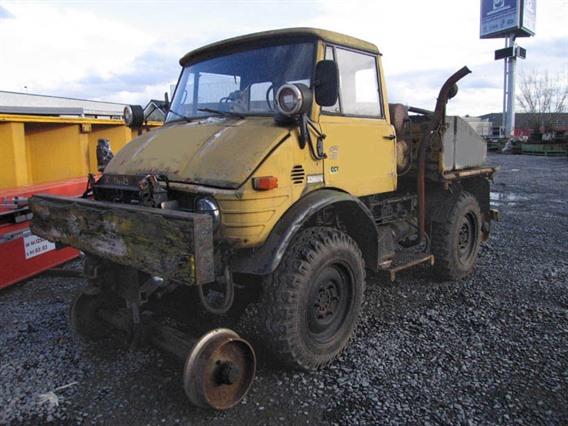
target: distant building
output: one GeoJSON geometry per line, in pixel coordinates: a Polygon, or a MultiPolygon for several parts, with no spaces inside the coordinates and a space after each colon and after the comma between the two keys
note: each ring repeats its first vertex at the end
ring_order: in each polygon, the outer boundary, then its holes
{"type": "Polygon", "coordinates": [[[486,118],[478,117],[464,116],[463,119],[469,123],[471,127],[475,130],[477,134],[483,137],[488,137],[492,135],[492,123],[486,118]]]}
{"type": "MultiPolygon", "coordinates": [[[[529,137],[534,131],[534,119],[535,115],[531,113],[515,113],[515,123],[514,136],[519,137],[529,137]]],[[[568,113],[553,113],[549,114],[543,114],[545,121],[550,121],[549,129],[540,128],[541,132],[547,131],[564,132],[568,132],[568,113]]],[[[491,123],[491,135],[497,137],[500,135],[502,124],[502,113],[491,113],[478,117],[481,119],[485,119],[491,123]]]]}
{"type": "MultiPolygon", "coordinates": [[[[73,116],[99,118],[109,118],[122,119],[125,105],[126,104],[55,96],[42,95],[7,91],[0,91],[0,114],[46,115],[65,116],[73,116]]],[[[167,112],[166,108],[165,101],[151,99],[144,109],[146,119],[150,121],[164,121],[167,112]]]]}
{"type": "Polygon", "coordinates": [[[71,98],[5,91],[0,91],[0,114],[48,115],[89,117],[98,118],[113,118],[122,119],[125,104],[117,103],[71,98]]]}

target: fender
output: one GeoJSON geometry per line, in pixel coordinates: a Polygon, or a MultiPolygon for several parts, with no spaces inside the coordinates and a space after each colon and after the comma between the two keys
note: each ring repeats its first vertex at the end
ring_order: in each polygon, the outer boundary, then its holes
{"type": "Polygon", "coordinates": [[[379,245],[380,236],[371,212],[361,200],[349,194],[340,191],[328,189],[321,189],[304,196],[288,209],[273,229],[263,245],[256,248],[239,251],[231,258],[231,268],[233,272],[260,275],[270,274],[278,267],[289,245],[300,229],[325,208],[333,207],[341,222],[345,227],[348,233],[358,244],[362,252],[367,268],[376,270],[378,265],[379,245]]]}
{"type": "Polygon", "coordinates": [[[490,219],[490,187],[489,178],[476,176],[474,177],[468,177],[452,184],[450,192],[441,185],[429,184],[429,191],[427,203],[427,216],[429,221],[436,222],[443,222],[447,220],[450,210],[447,206],[455,201],[461,191],[466,191],[471,193],[478,201],[482,214],[490,219]]]}

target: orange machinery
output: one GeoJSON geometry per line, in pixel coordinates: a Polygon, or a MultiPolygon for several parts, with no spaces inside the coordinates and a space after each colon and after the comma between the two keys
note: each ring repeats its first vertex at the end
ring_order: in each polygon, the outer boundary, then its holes
{"type": "MultiPolygon", "coordinates": [[[[136,135],[135,131],[126,126],[122,120],[75,117],[17,115],[0,114],[0,289],[37,274],[78,256],[78,251],[68,247],[61,247],[33,235],[29,230],[30,211],[27,206],[27,198],[33,194],[46,193],[70,196],[81,196],[86,189],[88,173],[97,173],[96,147],[98,139],[107,139],[115,153],[136,135]]],[[[147,123],[147,129],[158,126],[159,122],[147,123]]]]}

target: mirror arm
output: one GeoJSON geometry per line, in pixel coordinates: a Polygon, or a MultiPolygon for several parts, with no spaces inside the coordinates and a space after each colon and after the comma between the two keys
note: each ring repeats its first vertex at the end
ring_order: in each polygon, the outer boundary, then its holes
{"type": "Polygon", "coordinates": [[[310,153],[315,160],[321,160],[327,158],[327,156],[323,151],[323,142],[326,137],[326,135],[316,128],[315,123],[311,121],[307,114],[302,114],[299,118],[298,122],[300,129],[300,146],[303,150],[307,143],[310,153]],[[314,131],[317,137],[316,147],[314,147],[310,134],[310,130],[314,131]]]}
{"type": "Polygon", "coordinates": [[[164,98],[165,104],[164,106],[166,113],[170,110],[170,105],[168,92],[165,92],[164,94],[164,98]]]}
{"type": "Polygon", "coordinates": [[[309,131],[307,125],[307,117],[304,113],[299,117],[298,122],[300,133],[300,138],[299,142],[301,150],[302,149],[304,149],[310,137],[309,135],[309,131]]]}

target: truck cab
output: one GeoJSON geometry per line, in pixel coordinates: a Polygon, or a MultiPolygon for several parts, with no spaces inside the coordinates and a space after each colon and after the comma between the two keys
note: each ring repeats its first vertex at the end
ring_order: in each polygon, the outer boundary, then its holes
{"type": "Polygon", "coordinates": [[[240,37],[211,45],[189,53],[180,60],[182,70],[163,129],[143,136],[130,144],[108,165],[98,191],[102,195],[104,182],[119,176],[138,176],[149,173],[167,176],[172,186],[211,194],[219,206],[222,236],[238,248],[253,247],[263,243],[274,226],[290,206],[312,190],[328,187],[346,192],[356,197],[396,190],[396,144],[393,127],[389,123],[389,112],[378,50],[373,44],[322,30],[294,29],[240,37]],[[302,107],[319,134],[325,135],[319,156],[315,147],[317,136],[310,127],[310,140],[304,150],[299,127],[290,125],[293,120],[280,122],[274,119],[281,115],[276,97],[279,90],[285,84],[304,86],[311,92],[316,90],[316,64],[326,59],[337,64],[338,87],[333,106],[322,107],[314,99],[302,107]],[[264,177],[272,178],[276,187],[268,191],[254,189],[253,182],[264,177]]]}

